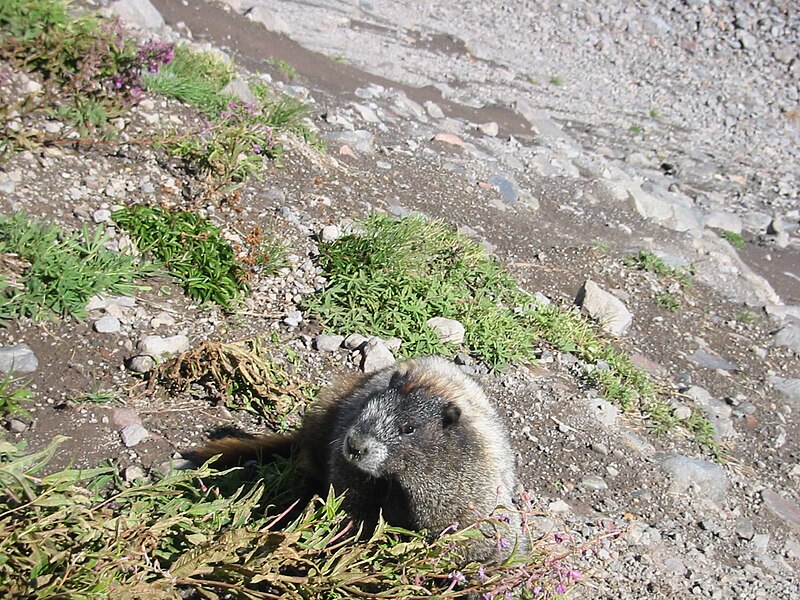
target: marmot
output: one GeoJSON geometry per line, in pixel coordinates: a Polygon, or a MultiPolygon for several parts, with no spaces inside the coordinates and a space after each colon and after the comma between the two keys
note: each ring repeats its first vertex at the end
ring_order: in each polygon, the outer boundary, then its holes
{"type": "Polygon", "coordinates": [[[466,560],[503,561],[515,546],[520,553],[527,549],[527,538],[522,532],[520,513],[514,509],[515,461],[507,429],[479,385],[449,361],[434,356],[405,361],[370,375],[350,375],[323,392],[309,408],[300,429],[287,435],[269,434],[251,439],[227,438],[214,441],[193,454],[196,460],[222,454],[219,465],[228,466],[275,454],[287,455],[294,449],[298,458],[298,467],[316,493],[324,495],[331,484],[337,493],[344,493],[343,509],[368,527],[376,524],[380,512],[389,524],[415,530],[426,529],[433,538],[454,524],[464,527],[479,521],[482,534],[465,548],[466,560]]]}

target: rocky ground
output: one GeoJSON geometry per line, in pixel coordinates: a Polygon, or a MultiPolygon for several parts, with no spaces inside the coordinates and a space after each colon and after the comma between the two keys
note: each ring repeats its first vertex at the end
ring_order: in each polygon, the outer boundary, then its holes
{"type": "MultiPolygon", "coordinates": [[[[130,359],[161,351],[146,344],[171,343],[175,353],[209,340],[233,340],[269,332],[295,353],[308,381],[323,385],[338,370],[360,366],[361,352],[318,343],[319,325],[296,312],[300,299],[321,285],[314,262],[319,236],[335,234],[373,210],[444,218],[487,245],[529,291],[568,305],[589,278],[623,302],[633,321],[614,341],[669,392],[676,412],[700,406],[712,421],[727,458],[721,463],[675,432],[658,436],[583,385],[576,357],[542,347],[540,362],[494,374],[466,359],[507,416],[519,456],[520,478],[534,500],[540,529],[569,530],[579,543],[619,527],[625,535],[602,543],[584,563],[584,598],[800,598],[800,426],[800,307],[798,211],[798,14],[789,3],[697,2],[614,3],[574,10],[563,4],[515,2],[502,4],[303,3],[231,0],[228,5],[157,0],[158,18],[117,2],[113,9],[158,37],[210,42],[287,93],[310,102],[328,152],[322,155],[296,142],[259,182],[242,189],[238,203],[200,207],[235,239],[257,224],[289,246],[289,266],[274,277],[262,278],[236,314],[194,305],[167,279],[132,297],[96,299],[85,322],[18,323],[0,331],[1,358],[31,379],[30,418],[8,419],[9,436],[40,448],[58,432],[70,436],[54,464],[84,467],[110,459],[133,480],[204,439],[209,429],[229,421],[251,432],[263,426],[257,419],[210,404],[201,394],[145,395],[130,359]],[[692,266],[696,274],[689,289],[624,265],[622,259],[642,250],[654,251],[672,265],[692,266]],[[681,302],[674,313],[655,302],[659,293],[671,293],[681,302]],[[718,235],[724,230],[742,234],[746,245],[739,251],[718,235]],[[118,392],[113,403],[88,403],[101,389],[118,392]],[[297,69],[290,79],[280,60],[297,69]]],[[[180,206],[185,181],[147,144],[75,150],[67,147],[20,153],[0,167],[2,211],[21,210],[72,227],[94,221],[121,240],[107,212],[116,205],[144,201],[180,206]]],[[[192,128],[197,118],[176,103],[148,96],[120,126],[133,139],[157,122],[192,128]]]]}

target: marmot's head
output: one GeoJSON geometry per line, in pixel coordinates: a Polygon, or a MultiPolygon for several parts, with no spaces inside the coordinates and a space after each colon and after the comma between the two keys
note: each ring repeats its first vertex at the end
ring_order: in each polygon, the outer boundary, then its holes
{"type": "Polygon", "coordinates": [[[347,461],[362,472],[374,477],[398,477],[419,474],[423,476],[444,466],[457,467],[458,457],[470,451],[473,444],[468,423],[463,422],[461,409],[454,397],[459,388],[451,381],[443,388],[439,379],[418,376],[408,363],[402,363],[395,372],[386,387],[367,398],[348,426],[342,441],[342,453],[347,461]],[[447,459],[452,455],[454,465],[447,459]]]}

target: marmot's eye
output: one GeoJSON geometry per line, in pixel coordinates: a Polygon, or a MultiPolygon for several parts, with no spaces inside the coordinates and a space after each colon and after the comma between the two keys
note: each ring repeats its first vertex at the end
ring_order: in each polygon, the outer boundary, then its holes
{"type": "Polygon", "coordinates": [[[415,427],[413,425],[406,423],[401,426],[401,433],[405,435],[411,434],[415,431],[415,427]]]}

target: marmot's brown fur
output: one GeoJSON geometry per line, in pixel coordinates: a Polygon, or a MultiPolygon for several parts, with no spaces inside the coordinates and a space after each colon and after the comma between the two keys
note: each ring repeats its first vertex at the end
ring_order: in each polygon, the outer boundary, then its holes
{"type": "Polygon", "coordinates": [[[472,560],[503,560],[515,545],[522,551],[527,547],[519,513],[514,510],[512,500],[515,486],[514,457],[506,428],[479,385],[448,361],[435,357],[426,357],[403,362],[372,374],[345,377],[323,392],[308,409],[302,427],[290,435],[269,434],[252,439],[229,438],[213,441],[194,454],[197,459],[222,454],[219,465],[228,466],[265,456],[297,452],[298,467],[316,493],[325,494],[331,484],[337,493],[345,493],[343,508],[355,518],[374,526],[380,513],[391,524],[415,530],[426,529],[434,536],[455,524],[464,527],[480,520],[481,539],[470,541],[465,558],[472,560]]]}

